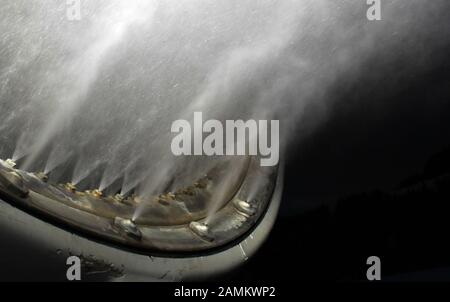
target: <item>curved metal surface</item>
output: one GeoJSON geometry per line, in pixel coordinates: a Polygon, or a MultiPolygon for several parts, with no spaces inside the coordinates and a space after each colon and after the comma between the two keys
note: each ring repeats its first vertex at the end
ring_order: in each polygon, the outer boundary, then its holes
{"type": "Polygon", "coordinates": [[[192,187],[163,195],[149,201],[143,215],[136,219],[132,217],[134,208],[129,204],[143,202],[134,197],[119,200],[111,196],[103,197],[99,191],[76,192],[72,186],[54,185],[46,183],[44,177],[18,170],[4,161],[0,168],[0,195],[6,200],[30,210],[35,211],[78,232],[86,233],[95,237],[126,248],[132,248],[142,253],[156,252],[171,254],[209,252],[214,249],[223,248],[247,233],[258,223],[266,209],[273,194],[276,181],[277,168],[260,167],[257,157],[240,163],[240,168],[231,181],[232,185],[221,183],[226,179],[223,175],[226,167],[218,167],[196,182],[192,187]],[[228,189],[220,194],[226,200],[220,204],[217,211],[206,215],[207,207],[203,205],[218,195],[213,192],[222,186],[228,189]],[[180,213],[177,209],[184,209],[185,213],[180,213]],[[164,195],[166,203],[160,201],[164,195]]]}
{"type": "Polygon", "coordinates": [[[270,199],[269,206],[255,229],[240,238],[227,248],[208,255],[177,258],[138,254],[87,238],[50,224],[0,200],[0,240],[2,244],[0,250],[0,264],[2,268],[1,280],[65,280],[67,267],[66,262],[67,257],[71,255],[79,256],[82,260],[82,281],[183,281],[207,279],[226,273],[241,265],[256,252],[268,235],[276,218],[281,198],[282,186],[282,171],[279,172],[275,189],[270,199]]]}

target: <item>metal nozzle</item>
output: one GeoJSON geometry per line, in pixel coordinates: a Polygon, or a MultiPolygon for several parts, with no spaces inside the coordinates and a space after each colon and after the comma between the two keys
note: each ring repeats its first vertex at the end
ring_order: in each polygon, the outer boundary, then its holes
{"type": "Polygon", "coordinates": [[[15,168],[17,164],[16,163],[15,161],[11,159],[8,159],[4,161],[4,163],[8,168],[13,169],[15,168]]]}
{"type": "Polygon", "coordinates": [[[207,224],[194,221],[189,224],[189,228],[193,231],[193,233],[200,237],[202,239],[210,242],[214,241],[214,239],[211,234],[210,235],[209,229],[207,224]]]}
{"type": "Polygon", "coordinates": [[[40,172],[33,174],[39,179],[44,182],[47,182],[49,178],[48,175],[43,172],[40,172]]]}
{"type": "Polygon", "coordinates": [[[75,184],[71,183],[68,183],[64,185],[67,190],[73,193],[76,192],[77,188],[76,188],[75,184]]]}
{"type": "Polygon", "coordinates": [[[128,236],[133,238],[139,240],[142,238],[142,233],[133,221],[129,219],[125,219],[120,217],[116,217],[114,220],[114,225],[118,230],[122,232],[128,236]]]}
{"type": "Polygon", "coordinates": [[[118,202],[123,202],[125,198],[122,194],[117,194],[114,196],[114,200],[118,202]]]}
{"type": "Polygon", "coordinates": [[[256,213],[256,209],[252,207],[253,206],[246,201],[245,201],[237,199],[237,200],[234,201],[234,205],[238,212],[244,215],[249,217],[254,215],[256,213]]]}
{"type": "Polygon", "coordinates": [[[103,192],[98,189],[94,190],[90,193],[97,198],[101,198],[103,196],[103,192]]]}

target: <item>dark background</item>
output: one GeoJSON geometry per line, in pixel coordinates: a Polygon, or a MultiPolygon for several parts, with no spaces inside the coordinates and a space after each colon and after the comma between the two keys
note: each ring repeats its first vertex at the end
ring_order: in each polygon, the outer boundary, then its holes
{"type": "MultiPolygon", "coordinates": [[[[425,68],[408,68],[415,63],[410,61],[382,62],[375,55],[364,64],[366,70],[357,80],[337,82],[334,88],[336,101],[326,122],[316,129],[305,139],[300,139],[290,151],[286,164],[285,186],[280,213],[272,233],[262,248],[232,279],[237,280],[366,280],[367,258],[373,255],[381,257],[382,275],[384,279],[413,281],[413,280],[450,281],[450,249],[447,244],[450,228],[450,80],[449,47],[441,47],[431,53],[425,68]]],[[[294,138],[300,133],[291,133],[290,137],[294,138]]]]}

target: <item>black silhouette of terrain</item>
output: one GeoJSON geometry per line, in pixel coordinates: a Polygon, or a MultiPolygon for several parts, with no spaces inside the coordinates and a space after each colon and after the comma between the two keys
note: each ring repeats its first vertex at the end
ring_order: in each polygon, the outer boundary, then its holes
{"type": "Polygon", "coordinates": [[[259,253],[246,264],[234,278],[245,280],[359,280],[366,280],[366,261],[369,256],[375,255],[380,257],[382,262],[382,273],[385,278],[396,280],[414,280],[417,271],[419,280],[430,278],[430,281],[450,280],[450,246],[448,240],[450,229],[450,147],[430,158],[421,174],[408,178],[390,192],[378,191],[355,195],[340,200],[334,204],[321,206],[316,209],[297,216],[285,217],[277,221],[273,232],[259,253]]]}

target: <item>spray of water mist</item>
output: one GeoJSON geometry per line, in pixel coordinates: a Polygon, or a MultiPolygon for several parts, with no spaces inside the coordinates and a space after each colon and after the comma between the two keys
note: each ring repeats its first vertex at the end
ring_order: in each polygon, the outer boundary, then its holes
{"type": "Polygon", "coordinates": [[[98,33],[97,39],[90,44],[87,50],[83,51],[78,55],[70,60],[61,70],[61,74],[69,77],[70,81],[69,86],[55,96],[58,100],[58,107],[56,113],[52,116],[44,127],[39,131],[39,135],[30,147],[31,154],[24,163],[23,168],[27,169],[43,149],[73,115],[73,112],[85,101],[90,88],[95,82],[98,76],[99,70],[108,53],[112,51],[117,44],[121,42],[125,35],[128,27],[137,22],[147,21],[141,15],[143,9],[149,9],[149,7],[143,7],[143,1],[132,1],[125,4],[123,1],[118,1],[112,6],[111,10],[107,10],[104,14],[96,18],[96,22],[90,31],[98,33]]]}
{"type": "MultiPolygon", "coordinates": [[[[19,0],[2,2],[0,17],[0,70],[1,138],[8,155],[14,153],[14,160],[25,156],[22,168],[26,169],[41,161],[45,150],[57,145],[47,162],[47,171],[68,164],[67,156],[72,150],[80,160],[72,173],[75,183],[88,177],[101,163],[104,168],[99,185],[103,190],[123,176],[122,194],[135,189],[141,195],[154,195],[174,177],[185,183],[204,173],[213,161],[209,158],[176,158],[170,153],[171,123],[178,119],[191,119],[194,111],[202,111],[205,119],[279,119],[281,123],[281,141],[284,148],[292,137],[297,141],[325,119],[328,113],[336,105],[332,87],[356,82],[362,73],[377,72],[366,68],[366,63],[374,58],[381,58],[379,65],[387,66],[395,62],[410,62],[409,70],[420,69],[432,55],[432,50],[441,44],[425,45],[423,41],[447,41],[441,30],[447,5],[444,0],[388,0],[383,1],[383,22],[369,22],[366,17],[367,6],[364,1],[298,0],[274,1],[227,0],[143,1],[87,1],[82,21],[73,23],[65,19],[65,2],[53,0],[32,2],[19,0]],[[11,17],[19,8],[26,12],[20,19],[11,17]]],[[[212,216],[220,206],[220,196],[208,208],[208,217],[212,216]]],[[[408,72],[407,68],[397,71],[391,68],[385,76],[395,80],[399,72],[408,72]]]]}
{"type": "Polygon", "coordinates": [[[73,177],[71,183],[75,185],[77,185],[85,179],[95,170],[103,163],[99,162],[95,162],[90,164],[89,169],[84,168],[83,160],[79,160],[74,170],[73,177]]]}
{"type": "Polygon", "coordinates": [[[54,148],[50,154],[44,169],[44,174],[48,174],[58,167],[59,166],[64,164],[73,154],[73,152],[64,152],[61,154],[59,154],[60,150],[59,152],[57,148],[54,148]]]}

